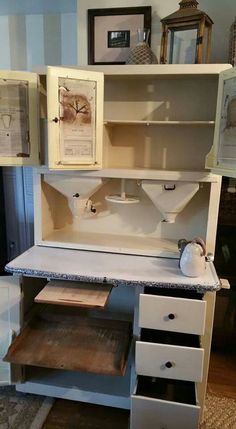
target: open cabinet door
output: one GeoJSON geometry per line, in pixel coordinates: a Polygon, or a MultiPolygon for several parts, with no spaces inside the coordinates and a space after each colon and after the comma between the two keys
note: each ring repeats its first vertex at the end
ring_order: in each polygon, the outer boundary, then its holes
{"type": "Polygon", "coordinates": [[[2,361],[3,357],[5,356],[14,336],[19,332],[20,328],[20,302],[21,294],[19,282],[19,278],[12,276],[2,276],[0,279],[0,385],[8,385],[16,381],[19,381],[19,376],[16,369],[8,363],[2,361]]]}
{"type": "Polygon", "coordinates": [[[206,159],[206,168],[210,168],[212,172],[223,176],[236,177],[236,67],[220,73],[219,81],[216,116],[216,120],[214,138],[214,142],[211,150],[206,159]]]}
{"type": "Polygon", "coordinates": [[[47,72],[47,99],[48,121],[48,165],[50,169],[62,169],[85,170],[102,168],[103,115],[103,97],[104,77],[103,73],[55,67],[48,67],[47,72]]]}
{"type": "Polygon", "coordinates": [[[39,151],[39,115],[38,92],[38,77],[36,73],[17,71],[9,71],[1,70],[0,73],[0,166],[29,166],[38,165],[40,156],[39,151]]]}

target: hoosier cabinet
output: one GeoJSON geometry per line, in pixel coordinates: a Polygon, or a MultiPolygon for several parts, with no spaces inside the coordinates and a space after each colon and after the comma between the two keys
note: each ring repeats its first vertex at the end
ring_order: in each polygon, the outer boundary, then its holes
{"type": "Polygon", "coordinates": [[[215,293],[222,285],[216,274],[212,261],[214,252],[221,182],[221,175],[235,176],[236,140],[236,72],[228,65],[159,65],[91,67],[87,69],[49,67],[46,73],[0,72],[2,103],[0,165],[34,165],[35,245],[7,265],[6,270],[14,275],[1,278],[1,384],[16,383],[17,390],[121,408],[131,409],[130,429],[183,429],[197,429],[203,416],[214,313],[215,293]],[[198,277],[186,277],[180,272],[178,242],[181,237],[189,240],[198,236],[205,240],[208,253],[204,275],[198,277]]]}

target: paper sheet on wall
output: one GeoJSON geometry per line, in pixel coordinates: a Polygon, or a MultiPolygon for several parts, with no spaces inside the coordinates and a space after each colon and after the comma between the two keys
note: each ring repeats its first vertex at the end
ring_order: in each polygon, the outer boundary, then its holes
{"type": "Polygon", "coordinates": [[[60,122],[60,163],[79,163],[89,164],[94,163],[95,157],[95,124],[96,82],[76,79],[63,78],[59,78],[59,88],[58,92],[59,96],[60,122]]]}
{"type": "Polygon", "coordinates": [[[230,166],[236,158],[236,78],[235,77],[225,80],[224,85],[223,97],[221,114],[220,133],[220,139],[219,146],[218,159],[219,163],[223,163],[230,166]]]}
{"type": "Polygon", "coordinates": [[[30,149],[29,140],[29,129],[28,106],[28,82],[9,79],[0,79],[0,156],[28,157],[30,149]]]}

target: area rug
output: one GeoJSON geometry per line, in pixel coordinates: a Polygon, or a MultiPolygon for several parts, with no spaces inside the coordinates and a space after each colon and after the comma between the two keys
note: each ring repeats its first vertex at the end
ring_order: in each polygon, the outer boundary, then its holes
{"type": "Polygon", "coordinates": [[[205,411],[204,420],[200,426],[200,429],[236,429],[236,400],[231,398],[226,397],[221,395],[215,395],[211,393],[208,393],[206,398],[205,407],[205,411]]]}
{"type": "Polygon", "coordinates": [[[27,394],[16,392],[15,387],[9,386],[11,387],[0,387],[0,429],[41,429],[42,426],[54,402],[53,398],[48,398],[43,396],[27,394]]]}

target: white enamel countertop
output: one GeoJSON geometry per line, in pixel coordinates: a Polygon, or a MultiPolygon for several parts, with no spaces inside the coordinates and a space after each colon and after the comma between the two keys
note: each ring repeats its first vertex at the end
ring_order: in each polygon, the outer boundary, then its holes
{"type": "Polygon", "coordinates": [[[178,265],[178,259],[173,259],[128,255],[99,252],[54,248],[39,246],[34,246],[12,261],[6,267],[6,271],[17,274],[22,274],[28,276],[32,276],[90,282],[107,282],[116,285],[120,284],[152,286],[190,289],[200,291],[214,291],[220,289],[220,283],[215,271],[213,264],[209,262],[206,265],[206,270],[203,276],[196,278],[187,277],[182,275],[178,265]]]}

